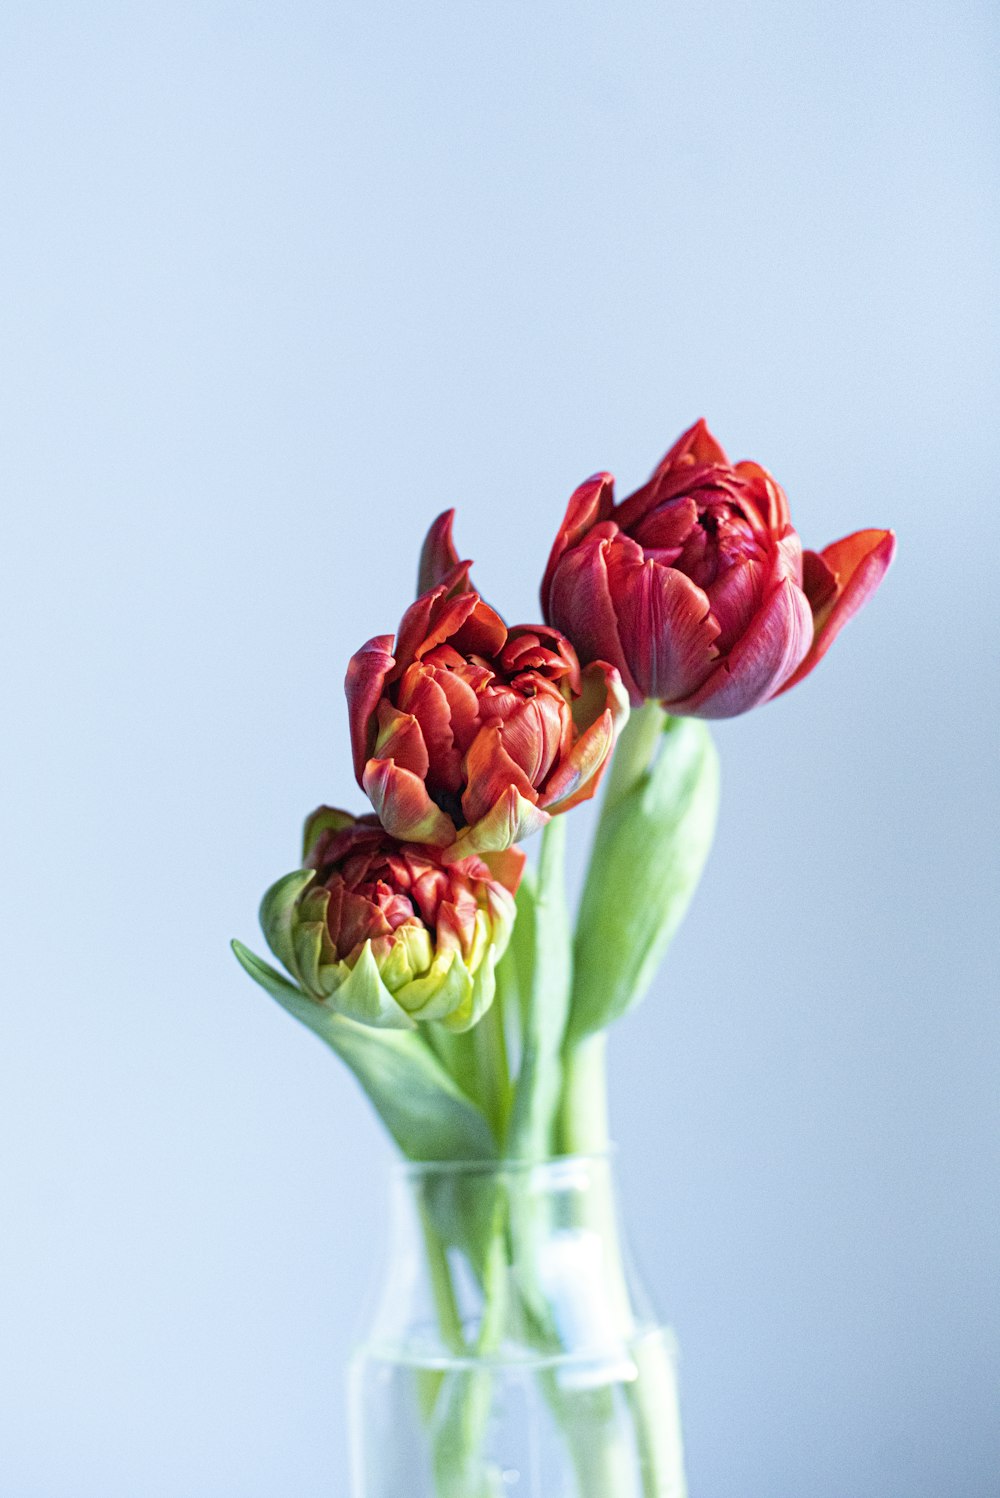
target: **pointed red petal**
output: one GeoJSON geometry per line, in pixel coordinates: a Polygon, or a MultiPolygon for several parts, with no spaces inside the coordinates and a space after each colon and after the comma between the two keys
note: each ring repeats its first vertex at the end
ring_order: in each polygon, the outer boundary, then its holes
{"type": "Polygon", "coordinates": [[[613,507],[614,478],[610,473],[598,473],[581,484],[570,498],[565,516],[558,532],[550,554],[541,585],[541,600],[544,617],[551,623],[550,598],[553,578],[559,561],[566,551],[578,544],[593,526],[608,519],[613,507]]]}
{"type": "Polygon", "coordinates": [[[503,851],[533,833],[550,820],[549,814],[519,793],[516,786],[511,785],[483,818],[463,830],[453,844],[442,852],[442,863],[447,864],[457,862],[475,852],[482,856],[503,851]]]}
{"type": "Polygon", "coordinates": [[[787,690],[808,675],[830,647],[840,630],[876,590],[890,565],[895,551],[895,537],[893,531],[869,529],[857,532],[828,546],[819,554],[807,552],[805,556],[805,586],[814,615],[814,634],[808,654],[780,690],[787,690]]]}
{"type": "Polygon", "coordinates": [[[645,696],[631,673],[623,648],[609,585],[608,562],[620,546],[641,560],[641,549],[628,538],[621,535],[613,523],[603,523],[562,558],[551,580],[549,614],[552,623],[570,639],[580,660],[585,664],[595,660],[607,661],[619,671],[633,705],[640,706],[645,696]]]}
{"type": "Polygon", "coordinates": [[[505,750],[499,724],[481,729],[473,742],[466,757],[466,789],[462,797],[462,810],[467,823],[472,824],[483,819],[510,789],[514,789],[529,802],[537,802],[537,793],[525,773],[505,750]]]}
{"type": "Polygon", "coordinates": [[[392,654],[393,636],[387,635],[370,639],[349,661],[345,682],[354,767],[357,780],[361,785],[365,764],[373,747],[376,729],[375,715],[387,677],[396,663],[392,654]]]}
{"type": "Polygon", "coordinates": [[[448,846],[455,838],[455,829],[451,819],[432,802],[422,779],[408,770],[398,767],[390,760],[370,759],[364,769],[363,786],[384,828],[394,837],[401,841],[430,844],[437,847],[448,846]]]}
{"type": "Polygon", "coordinates": [[[395,675],[399,676],[416,658],[457,632],[476,606],[479,596],[470,590],[449,596],[447,587],[443,585],[418,598],[404,613],[397,634],[395,675]]]}
{"type": "Polygon", "coordinates": [[[642,698],[667,700],[688,695],[705,680],[718,654],[714,644],[720,632],[705,593],[684,573],[644,557],[641,548],[623,538],[623,543],[608,552],[608,583],[616,615],[619,635],[630,673],[639,686],[642,698]]]}
{"type": "Polygon", "coordinates": [[[526,854],[520,847],[512,846],[506,849],[497,851],[485,851],[479,856],[487,866],[493,878],[512,894],[516,894],[522,878],[526,862],[526,854]]]}
{"type": "Polygon", "coordinates": [[[392,761],[400,768],[408,770],[423,780],[427,777],[430,761],[422,726],[412,714],[398,711],[386,698],[379,705],[377,714],[378,730],[372,758],[392,761]]]}
{"type": "Polygon", "coordinates": [[[728,458],[702,418],[685,431],[660,462],[647,482],[617,506],[612,517],[623,530],[629,530],[643,519],[652,508],[667,498],[683,493],[696,469],[708,467],[730,467],[728,458]]]}
{"type": "Polygon", "coordinates": [[[778,539],[790,526],[790,514],[786,495],[781,487],[767,470],[754,462],[744,461],[737,464],[734,471],[747,484],[755,506],[769,531],[778,539]]]}
{"type": "Polygon", "coordinates": [[[611,711],[605,711],[579,738],[570,753],[554,771],[540,799],[540,805],[552,813],[562,812],[590,798],[595,792],[614,745],[615,735],[614,720],[611,711]]]}
{"type": "Polygon", "coordinates": [[[799,663],[808,649],[811,630],[811,613],[805,594],[787,578],[779,584],[743,636],[698,690],[681,700],[664,702],[664,707],[673,714],[713,719],[735,716],[760,704],[777,692],[799,663]]]}
{"type": "Polygon", "coordinates": [[[654,472],[653,479],[658,478],[671,469],[680,461],[687,460],[693,465],[710,464],[724,466],[731,466],[724,450],[711,432],[704,417],[699,419],[682,434],[661,461],[654,472]]]}
{"type": "Polygon", "coordinates": [[[440,585],[459,561],[452,537],[452,528],[455,512],[453,508],[438,516],[431,526],[423,543],[419,562],[417,592],[422,594],[440,585]]]}

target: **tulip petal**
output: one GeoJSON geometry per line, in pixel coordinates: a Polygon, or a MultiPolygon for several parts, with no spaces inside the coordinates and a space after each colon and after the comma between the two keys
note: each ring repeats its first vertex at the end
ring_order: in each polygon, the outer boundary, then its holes
{"type": "Polygon", "coordinates": [[[488,952],[474,975],[472,990],[467,1003],[442,1021],[444,1027],[459,1033],[469,1030],[474,1026],[493,1003],[496,990],[495,969],[500,953],[495,949],[488,952]]]}
{"type": "Polygon", "coordinates": [[[480,821],[510,789],[514,789],[527,800],[534,802],[538,798],[529,778],[507,751],[502,736],[502,723],[482,728],[471,745],[465,761],[466,789],[462,798],[462,811],[467,823],[472,824],[480,821]]]}
{"type": "Polygon", "coordinates": [[[396,648],[397,663],[391,679],[397,679],[415,659],[422,658],[445,642],[451,642],[459,653],[493,656],[502,648],[506,638],[506,626],[498,614],[464,583],[469,564],[461,564],[450,575],[445,584],[416,600],[405,613],[399,627],[396,648]]]}
{"type": "Polygon", "coordinates": [[[608,581],[618,623],[618,630],[630,672],[640,689],[642,698],[669,700],[690,694],[704,681],[718,655],[715,643],[720,631],[705,593],[686,574],[645,557],[639,545],[624,537],[608,553],[608,581]]]}
{"type": "Polygon", "coordinates": [[[704,417],[700,418],[685,431],[661,461],[654,473],[654,477],[658,477],[675,467],[680,461],[689,460],[692,466],[709,464],[729,467],[729,460],[725,451],[711,432],[704,417]]]}
{"type": "Polygon", "coordinates": [[[761,606],[771,580],[767,561],[748,557],[729,567],[707,590],[712,612],[721,630],[715,645],[719,653],[726,653],[746,631],[761,606]]]}
{"type": "Polygon", "coordinates": [[[458,952],[453,950],[439,954],[429,972],[405,985],[396,995],[398,1001],[412,1017],[423,1021],[440,1019],[465,1005],[469,1007],[472,991],[472,979],[458,952]]]}
{"type": "Polygon", "coordinates": [[[727,455],[710,431],[703,417],[683,433],[657,466],[647,483],[622,502],[613,512],[612,518],[625,531],[639,522],[657,505],[684,491],[695,477],[694,471],[699,468],[729,466],[727,455]]]}
{"type": "Polygon", "coordinates": [[[359,1022],[376,1028],[403,1029],[415,1029],[415,1023],[396,1000],[382,981],[370,942],[366,942],[358,959],[345,978],[331,993],[329,1003],[336,1012],[359,1022]]]}
{"type": "Polygon", "coordinates": [[[298,979],[294,940],[294,929],[299,899],[313,882],[315,875],[312,870],[297,870],[275,882],[266,892],[262,900],[259,913],[260,924],[269,948],[292,976],[298,979]]]}
{"type": "Polygon", "coordinates": [[[408,770],[423,780],[427,776],[430,760],[421,724],[412,713],[398,711],[387,698],[379,703],[377,715],[378,729],[372,757],[381,760],[391,760],[400,768],[408,770]]]}
{"type": "Polygon", "coordinates": [[[804,557],[802,544],[797,532],[790,525],[779,537],[775,544],[775,579],[786,577],[804,590],[809,598],[809,591],[804,582],[804,557]]]}
{"type": "Polygon", "coordinates": [[[384,911],[371,899],[338,881],[329,893],[329,905],[327,915],[328,928],[340,957],[349,958],[368,940],[389,936],[392,927],[384,911]]]}
{"type": "Polygon", "coordinates": [[[776,537],[782,535],[790,526],[790,514],[786,495],[768,471],[753,461],[743,461],[735,465],[734,473],[749,486],[756,509],[770,533],[776,537]]]}
{"type": "Polygon", "coordinates": [[[615,725],[612,713],[606,710],[579,738],[570,753],[561,763],[550,778],[538,803],[552,814],[561,813],[590,798],[595,792],[615,742],[615,725]]]}
{"type": "Polygon", "coordinates": [[[609,519],[613,508],[614,479],[612,475],[603,472],[595,474],[578,487],[570,498],[564,518],[558,532],[547,563],[541,587],[542,614],[551,622],[550,608],[552,583],[559,562],[565,552],[575,546],[597,524],[609,519]]]}
{"type": "Polygon", "coordinates": [[[512,846],[502,850],[484,851],[478,856],[488,869],[493,879],[512,895],[516,894],[522,879],[526,862],[526,854],[520,847],[512,846]]]}
{"type": "Polygon", "coordinates": [[[324,833],[338,833],[356,825],[356,819],[350,814],[339,809],[324,805],[317,808],[306,820],[303,831],[303,864],[312,867],[309,862],[310,856],[324,833]]]}
{"type": "Polygon", "coordinates": [[[579,734],[587,730],[605,711],[610,710],[614,719],[616,736],[624,725],[629,715],[629,703],[619,670],[603,661],[593,661],[582,671],[577,697],[571,702],[571,712],[574,726],[579,734]]]}
{"type": "Polygon", "coordinates": [[[840,630],[876,590],[890,565],[895,551],[895,537],[893,531],[869,529],[860,531],[831,544],[818,554],[805,552],[805,587],[813,610],[814,633],[810,649],[798,667],[779,690],[787,690],[808,675],[830,647],[840,630]]]}
{"type": "Polygon", "coordinates": [[[558,630],[541,625],[519,625],[509,629],[506,643],[499,659],[504,671],[512,676],[523,670],[533,670],[555,682],[566,682],[574,694],[580,692],[580,664],[577,654],[569,640],[558,630]]]}
{"type": "Polygon", "coordinates": [[[462,753],[454,734],[450,695],[464,696],[466,706],[475,720],[476,700],[474,692],[447,670],[438,671],[419,662],[409,668],[402,680],[397,695],[398,708],[417,725],[424,752],[422,763],[404,758],[393,750],[383,750],[381,733],[374,752],[381,757],[393,758],[424,778],[430,777],[437,789],[454,793],[459,791],[462,783],[462,753]]]}
{"type": "Polygon", "coordinates": [[[504,645],[507,635],[506,625],[500,615],[477,594],[475,606],[462,625],[451,637],[452,644],[463,655],[489,657],[497,655],[504,645]]]}
{"type": "Polygon", "coordinates": [[[569,751],[572,741],[572,721],[568,704],[561,694],[554,691],[520,700],[494,724],[504,752],[522,772],[529,786],[535,788],[540,786],[564,753],[569,751]]]}
{"type": "Polygon", "coordinates": [[[601,524],[562,558],[551,580],[547,616],[551,623],[569,637],[581,661],[588,663],[595,660],[607,661],[618,670],[633,705],[641,705],[645,695],[631,673],[623,648],[610,589],[608,570],[609,558],[618,546],[630,548],[641,558],[641,550],[611,524],[601,524]]]}
{"type": "Polygon", "coordinates": [[[412,662],[455,634],[476,607],[479,596],[469,590],[449,596],[448,586],[442,585],[417,599],[404,613],[397,633],[395,678],[401,676],[412,662]]]}
{"type": "Polygon", "coordinates": [[[352,656],[348,665],[345,682],[354,767],[357,780],[361,783],[365,764],[370,756],[375,736],[375,715],[387,677],[395,665],[395,659],[392,653],[393,635],[373,637],[352,656]]]}
{"type": "Polygon", "coordinates": [[[423,543],[419,562],[417,592],[423,594],[439,586],[460,561],[453,542],[452,527],[455,513],[454,509],[449,509],[438,516],[432,524],[423,543]]]}
{"type": "Polygon", "coordinates": [[[324,942],[326,930],[325,921],[299,919],[293,929],[297,971],[300,983],[304,990],[321,1001],[325,995],[320,966],[324,956],[336,955],[323,950],[330,947],[329,939],[324,942]]]}
{"type": "Polygon", "coordinates": [[[363,774],[363,786],[385,830],[401,841],[429,844],[436,847],[448,846],[456,835],[453,822],[431,799],[423,780],[409,770],[397,766],[393,761],[372,759],[366,764],[363,774]]]}
{"type": "Polygon", "coordinates": [[[663,706],[675,716],[694,716],[711,719],[735,716],[769,699],[796,668],[808,649],[811,630],[811,613],[805,594],[786,578],[778,584],[743,636],[700,687],[686,698],[664,701],[663,706]]]}
{"type": "Polygon", "coordinates": [[[452,845],[442,852],[442,863],[449,864],[458,862],[475,852],[481,856],[505,850],[541,828],[550,818],[548,813],[519,793],[515,786],[510,786],[500,797],[484,817],[462,830],[452,845]]]}
{"type": "Polygon", "coordinates": [[[685,544],[698,521],[698,508],[696,500],[690,495],[681,495],[675,499],[655,506],[648,514],[629,529],[630,536],[649,554],[664,565],[672,565],[682,553],[685,544]]]}

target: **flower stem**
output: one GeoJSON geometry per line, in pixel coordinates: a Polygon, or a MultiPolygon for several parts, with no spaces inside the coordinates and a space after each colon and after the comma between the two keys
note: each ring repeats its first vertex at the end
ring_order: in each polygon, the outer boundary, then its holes
{"type": "Polygon", "coordinates": [[[419,1211],[424,1238],[430,1282],[439,1325],[444,1343],[454,1355],[463,1355],[466,1351],[464,1332],[445,1250],[425,1205],[421,1201],[419,1211]]]}
{"type": "MultiPolygon", "coordinates": [[[[673,1358],[661,1332],[644,1335],[639,1328],[631,1347],[638,1375],[628,1389],[642,1469],[643,1498],[685,1498],[686,1492],[673,1358]]],[[[565,1043],[563,1057],[563,1086],[559,1123],[560,1146],[566,1153],[594,1153],[606,1150],[610,1144],[605,1030],[565,1043]]],[[[654,761],[669,717],[657,703],[649,702],[633,713],[620,738],[609,773],[591,859],[592,867],[601,859],[602,832],[619,802],[635,787],[654,761]]],[[[619,1286],[621,1314],[627,1323],[633,1320],[613,1210],[608,1210],[594,1225],[602,1233],[611,1281],[619,1286]]]]}
{"type": "Polygon", "coordinates": [[[490,1122],[498,1141],[499,1151],[503,1151],[511,1104],[510,1073],[502,1010],[499,1001],[495,1001],[469,1033],[472,1045],[476,1081],[475,1098],[490,1122]]]}
{"type": "Polygon", "coordinates": [[[633,710],[619,738],[608,774],[602,805],[602,818],[630,791],[652,762],[669,716],[657,702],[649,701],[639,708],[633,710]]]}
{"type": "Polygon", "coordinates": [[[559,1145],[564,1154],[597,1154],[605,1151],[609,1144],[609,1133],[606,1058],[606,1033],[599,1032],[567,1048],[564,1054],[564,1078],[559,1129],[559,1145]]]}
{"type": "Polygon", "coordinates": [[[560,1061],[571,984],[572,958],[565,890],[565,856],[566,826],[564,817],[554,817],[543,830],[539,861],[534,916],[532,972],[524,1010],[521,1063],[510,1122],[507,1152],[511,1158],[541,1160],[551,1153],[562,1079],[560,1061]]]}

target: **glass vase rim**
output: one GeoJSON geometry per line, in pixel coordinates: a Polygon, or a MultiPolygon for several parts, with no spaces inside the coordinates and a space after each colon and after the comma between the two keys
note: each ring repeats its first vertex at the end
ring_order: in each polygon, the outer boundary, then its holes
{"type": "Polygon", "coordinates": [[[540,1171],[546,1172],[571,1169],[575,1166],[610,1164],[617,1155],[617,1147],[613,1142],[598,1150],[588,1150],[543,1156],[513,1157],[502,1156],[452,1159],[413,1160],[399,1157],[392,1162],[391,1174],[397,1179],[416,1180],[437,1175],[498,1176],[540,1171]]]}

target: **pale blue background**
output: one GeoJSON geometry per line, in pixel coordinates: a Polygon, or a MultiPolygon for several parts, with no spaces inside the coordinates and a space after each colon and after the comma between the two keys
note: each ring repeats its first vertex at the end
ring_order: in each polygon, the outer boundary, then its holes
{"type": "Polygon", "coordinates": [[[615,1117],[627,1206],[648,1276],[681,1337],[692,1498],[985,1498],[1000,1491],[997,1161],[996,841],[998,26],[987,2],[602,4],[35,3],[5,0],[0,15],[0,428],[4,994],[0,1344],[0,1498],[332,1498],[345,1490],[341,1370],[382,1250],[385,1143],[347,1075],[236,970],[226,939],[255,940],[259,893],[294,861],[300,817],[320,800],[361,804],[349,770],[340,679],[351,648],[399,619],[425,522],[450,503],[485,590],[512,619],[536,617],[536,582],[568,491],[596,467],[610,467],[627,493],[687,423],[703,412],[734,455],[759,458],[783,480],[807,545],[868,525],[895,525],[901,554],[885,588],[804,688],[717,733],[725,771],[722,831],[699,897],[656,992],[613,1038],[615,1117]]]}

